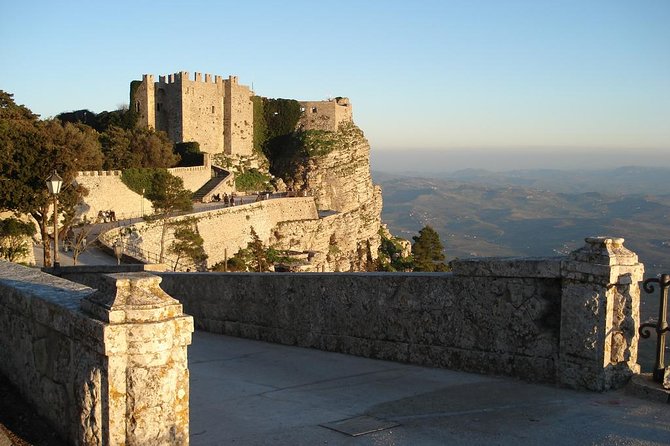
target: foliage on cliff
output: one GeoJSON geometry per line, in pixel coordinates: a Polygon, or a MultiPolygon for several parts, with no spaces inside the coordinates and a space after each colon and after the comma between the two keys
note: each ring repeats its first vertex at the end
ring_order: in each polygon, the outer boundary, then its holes
{"type": "Polygon", "coordinates": [[[345,151],[351,149],[364,140],[363,132],[351,121],[340,125],[336,132],[320,130],[312,130],[295,132],[284,140],[284,144],[280,150],[275,151],[270,159],[271,166],[270,170],[272,174],[282,178],[285,182],[290,183],[289,178],[308,163],[310,159],[325,157],[335,151],[345,151]]]}
{"type": "Polygon", "coordinates": [[[291,139],[296,129],[301,114],[299,101],[289,99],[274,99],[255,96],[252,99],[254,110],[254,150],[258,153],[263,153],[268,159],[272,158],[274,153],[281,151],[283,146],[291,139]]]}
{"type": "Polygon", "coordinates": [[[378,250],[377,267],[378,271],[394,272],[399,271],[412,271],[414,267],[414,264],[412,256],[404,256],[404,250],[398,238],[390,236],[387,232],[380,230],[381,243],[378,250]]]}
{"type": "Polygon", "coordinates": [[[271,178],[267,175],[255,169],[250,169],[235,176],[235,183],[237,191],[262,191],[268,189],[268,184],[271,178]]]}

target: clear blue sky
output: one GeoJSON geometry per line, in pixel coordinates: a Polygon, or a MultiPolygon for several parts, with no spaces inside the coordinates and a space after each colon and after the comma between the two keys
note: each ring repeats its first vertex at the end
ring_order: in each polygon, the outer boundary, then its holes
{"type": "Polygon", "coordinates": [[[0,0],[0,61],[0,88],[15,94],[15,100],[45,117],[73,109],[110,110],[128,102],[129,82],[145,73],[160,75],[182,70],[236,76],[262,96],[317,100],[333,96],[349,96],[353,102],[355,119],[376,151],[411,150],[475,150],[500,154],[506,150],[543,152],[594,150],[670,152],[670,0],[541,0],[383,1],[379,0],[301,1],[43,1],[0,0]]]}

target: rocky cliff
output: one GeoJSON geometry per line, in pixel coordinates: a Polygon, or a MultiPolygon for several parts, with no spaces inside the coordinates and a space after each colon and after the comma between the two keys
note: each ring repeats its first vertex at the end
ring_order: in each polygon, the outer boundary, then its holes
{"type": "Polygon", "coordinates": [[[268,243],[279,249],[310,252],[310,263],[304,269],[330,271],[363,271],[376,258],[380,240],[379,232],[381,224],[382,196],[380,188],[372,183],[369,160],[370,146],[363,133],[356,125],[349,121],[341,124],[336,132],[312,130],[302,133],[296,149],[273,161],[273,173],[281,177],[290,190],[304,192],[314,197],[321,218],[314,220],[297,221],[279,223],[268,243]]]}

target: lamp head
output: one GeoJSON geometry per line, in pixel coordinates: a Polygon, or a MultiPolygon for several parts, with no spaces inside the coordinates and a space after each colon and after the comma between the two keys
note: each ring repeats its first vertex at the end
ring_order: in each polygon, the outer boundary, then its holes
{"type": "Polygon", "coordinates": [[[54,170],[51,176],[46,181],[49,192],[53,195],[59,194],[62,186],[63,180],[58,174],[56,170],[54,170]]]}

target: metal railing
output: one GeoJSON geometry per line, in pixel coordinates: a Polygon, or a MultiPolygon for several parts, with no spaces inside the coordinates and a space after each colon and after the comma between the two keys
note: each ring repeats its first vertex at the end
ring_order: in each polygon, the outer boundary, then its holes
{"type": "Polygon", "coordinates": [[[656,333],[657,339],[655,362],[653,373],[653,380],[659,383],[663,383],[665,378],[666,372],[665,359],[666,333],[670,331],[667,318],[668,294],[668,289],[670,286],[670,274],[663,274],[658,278],[651,278],[644,281],[643,286],[644,291],[648,293],[653,293],[657,285],[659,286],[659,297],[660,297],[658,318],[656,323],[649,322],[641,324],[639,329],[639,333],[642,338],[649,338],[653,328],[656,333]]]}

